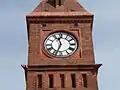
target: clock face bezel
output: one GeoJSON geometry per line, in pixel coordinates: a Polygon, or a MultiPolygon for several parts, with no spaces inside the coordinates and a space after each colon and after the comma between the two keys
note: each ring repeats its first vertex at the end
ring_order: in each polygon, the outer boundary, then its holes
{"type": "MultiPolygon", "coordinates": [[[[48,35],[44,40],[43,45],[44,49],[47,53],[48,54],[53,57],[57,57],[60,58],[64,57],[68,57],[74,54],[77,50],[79,45],[78,46],[78,41],[75,35],[70,32],[62,31],[55,31],[57,32],[53,32],[48,35]],[[66,35],[71,37],[75,42],[75,47],[73,51],[66,55],[61,55],[63,56],[57,55],[53,55],[53,53],[51,53],[48,49],[47,51],[46,43],[47,41],[51,36],[59,34],[60,33],[64,33],[66,35]]],[[[52,41],[51,45],[53,43],[52,41]]],[[[70,47],[70,46],[69,45],[69,47],[70,47]]],[[[59,52],[60,52],[60,51],[59,50],[59,52]]],[[[61,52],[62,52],[62,51],[61,50],[61,52]]]]}

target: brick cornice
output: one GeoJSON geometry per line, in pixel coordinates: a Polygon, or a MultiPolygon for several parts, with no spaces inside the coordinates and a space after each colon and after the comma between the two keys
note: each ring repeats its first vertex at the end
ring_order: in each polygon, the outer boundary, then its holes
{"type": "Polygon", "coordinates": [[[46,17],[42,16],[38,17],[37,16],[29,17],[26,16],[27,22],[27,24],[34,23],[44,23],[42,22],[47,23],[72,23],[76,22],[81,23],[92,23],[93,21],[93,17],[95,16],[91,15],[93,16],[56,16],[54,17],[50,16],[46,17]]]}
{"type": "Polygon", "coordinates": [[[93,65],[47,65],[43,66],[45,65],[41,66],[40,65],[36,66],[28,66],[27,70],[30,71],[85,71],[94,70],[98,70],[98,68],[103,64],[95,64],[93,65]]]}

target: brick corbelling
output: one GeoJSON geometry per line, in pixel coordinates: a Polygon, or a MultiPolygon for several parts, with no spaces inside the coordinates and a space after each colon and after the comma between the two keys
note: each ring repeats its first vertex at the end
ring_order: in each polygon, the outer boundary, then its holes
{"type": "Polygon", "coordinates": [[[76,22],[81,23],[92,23],[93,21],[93,17],[86,17],[88,18],[84,17],[29,17],[28,16],[27,21],[28,24],[33,23],[44,23],[42,22],[47,23],[72,23],[76,22]]]}

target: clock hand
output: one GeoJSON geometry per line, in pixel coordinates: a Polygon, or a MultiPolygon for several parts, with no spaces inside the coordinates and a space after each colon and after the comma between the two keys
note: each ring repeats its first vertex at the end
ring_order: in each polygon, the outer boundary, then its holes
{"type": "Polygon", "coordinates": [[[61,43],[60,39],[62,38],[62,34],[60,33],[58,38],[56,38],[58,43],[58,40],[60,44],[61,43]]]}
{"type": "Polygon", "coordinates": [[[60,40],[60,38],[58,39],[59,45],[58,49],[55,54],[56,56],[62,44],[60,40]]]}

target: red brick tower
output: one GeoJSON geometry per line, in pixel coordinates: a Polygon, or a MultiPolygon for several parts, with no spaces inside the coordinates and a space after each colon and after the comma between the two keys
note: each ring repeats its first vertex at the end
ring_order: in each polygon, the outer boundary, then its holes
{"type": "Polygon", "coordinates": [[[28,51],[28,65],[25,69],[26,83],[26,90],[98,90],[97,77],[98,68],[102,65],[100,64],[95,64],[94,53],[92,37],[92,35],[93,15],[85,10],[76,0],[41,0],[40,4],[30,13],[26,16],[27,21],[28,41],[29,46],[28,51]]]}

